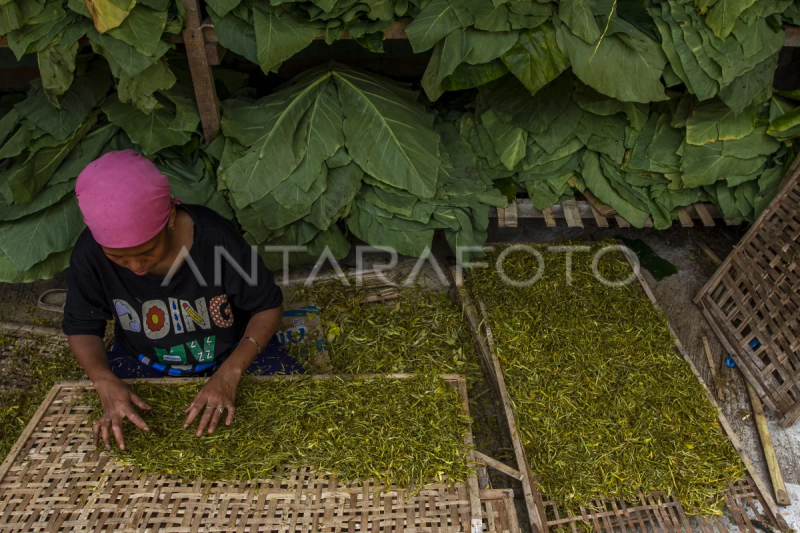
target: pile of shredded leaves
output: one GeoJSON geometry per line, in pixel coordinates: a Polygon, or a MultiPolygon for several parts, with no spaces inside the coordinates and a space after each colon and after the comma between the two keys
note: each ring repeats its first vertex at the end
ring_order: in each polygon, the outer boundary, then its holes
{"type": "Polygon", "coordinates": [[[66,345],[54,343],[35,337],[30,340],[25,340],[2,336],[0,340],[0,405],[0,426],[3,430],[0,434],[0,457],[5,457],[53,385],[59,381],[85,379],[84,373],[66,345]]]}
{"type": "MultiPolygon", "coordinates": [[[[183,479],[235,480],[270,479],[279,466],[311,466],[319,472],[335,474],[346,483],[374,479],[404,487],[419,487],[431,481],[465,482],[469,474],[464,439],[472,421],[463,412],[457,388],[433,375],[398,380],[381,377],[362,380],[328,379],[283,379],[269,380],[243,379],[238,389],[235,420],[230,427],[221,426],[214,434],[195,437],[193,428],[183,429],[183,406],[188,406],[204,383],[176,385],[134,384],[132,389],[153,407],[142,415],[152,431],[144,434],[129,423],[126,427],[126,451],[114,450],[115,455],[149,473],[173,475],[183,479]]],[[[98,398],[92,393],[85,398],[95,407],[94,418],[101,416],[98,398]]]]}
{"type": "MultiPolygon", "coordinates": [[[[531,470],[540,478],[545,498],[556,501],[561,508],[573,514],[599,497],[638,502],[637,492],[666,491],[676,496],[690,513],[719,514],[722,504],[722,493],[729,483],[742,478],[745,472],[742,462],[719,426],[716,410],[684,360],[675,349],[666,318],[645,298],[637,281],[618,289],[597,281],[592,270],[593,254],[610,241],[592,247],[592,251],[573,253],[571,285],[566,282],[565,252],[548,252],[546,246],[534,246],[543,255],[545,271],[540,281],[522,289],[503,282],[493,267],[503,249],[498,247],[489,257],[491,268],[476,268],[467,281],[471,294],[486,305],[490,327],[531,470]]],[[[528,280],[538,271],[537,259],[527,251],[513,251],[502,262],[504,272],[511,280],[528,280]]],[[[632,269],[619,253],[611,252],[599,261],[598,271],[608,280],[621,281],[629,277],[632,269]]]]}
{"type": "Polygon", "coordinates": [[[498,422],[490,397],[491,391],[480,367],[468,326],[459,308],[444,291],[398,286],[391,289],[398,297],[389,300],[366,303],[365,299],[376,294],[377,289],[366,287],[344,287],[336,281],[320,281],[309,287],[299,287],[291,294],[291,301],[315,304],[319,308],[321,329],[320,337],[325,339],[328,360],[321,364],[310,357],[305,342],[290,344],[287,349],[292,356],[301,361],[307,372],[314,374],[424,373],[429,374],[463,374],[467,380],[470,414],[473,420],[473,435],[477,448],[495,457],[505,457],[509,451],[501,449],[498,422]]]}
{"type": "MultiPolygon", "coordinates": [[[[296,291],[291,298],[315,303],[319,309],[323,333],[330,359],[329,372],[341,374],[396,373],[409,372],[434,373],[465,373],[479,371],[469,330],[458,308],[444,292],[417,288],[394,288],[397,298],[365,304],[363,300],[377,291],[366,288],[347,288],[336,282],[326,281],[296,291]]],[[[293,356],[308,363],[299,345],[289,347],[293,356]]]]}

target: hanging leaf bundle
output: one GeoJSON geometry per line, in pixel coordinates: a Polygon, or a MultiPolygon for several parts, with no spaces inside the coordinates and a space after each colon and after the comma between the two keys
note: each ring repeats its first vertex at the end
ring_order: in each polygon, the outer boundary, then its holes
{"type": "Polygon", "coordinates": [[[78,55],[76,62],[75,79],[62,97],[60,109],[50,103],[40,80],[34,80],[26,97],[11,106],[0,106],[5,112],[0,121],[0,159],[6,160],[0,172],[0,282],[25,282],[49,278],[68,267],[71,248],[85,227],[74,192],[77,176],[90,162],[109,151],[133,149],[150,157],[169,180],[175,196],[186,202],[209,206],[231,219],[234,214],[217,187],[213,159],[201,150],[196,104],[189,97],[191,87],[181,84],[174,86],[170,94],[177,105],[164,95],[155,93],[162,106],[149,115],[119,101],[107,63],[97,56],[78,55]],[[172,118],[164,123],[158,123],[166,116],[172,118]]]}
{"type": "Polygon", "coordinates": [[[737,115],[719,97],[701,103],[695,95],[675,93],[669,100],[655,104],[624,102],[600,94],[567,71],[534,95],[510,75],[481,88],[475,111],[464,114],[459,121],[460,132],[474,150],[481,173],[494,180],[509,176],[527,189],[533,206],[544,209],[588,188],[597,198],[614,209],[635,227],[643,227],[650,216],[656,228],[668,228],[677,217],[677,208],[702,201],[714,201],[725,217],[752,220],[767,206],[793,153],[774,137],[768,111],[776,106],[766,93],[737,115]]]}
{"type": "Polygon", "coordinates": [[[479,86],[499,78],[510,71],[533,95],[570,67],[581,81],[604,95],[626,102],[648,103],[668,100],[664,88],[682,84],[702,101],[718,96],[739,114],[759,92],[770,86],[776,66],[776,56],[785,41],[785,32],[781,29],[782,15],[789,23],[797,20],[797,4],[789,0],[746,2],[726,0],[698,2],[620,3],[603,0],[564,0],[554,3],[527,1],[501,3],[449,0],[430,0],[406,30],[415,53],[434,48],[422,85],[429,98],[434,101],[445,91],[479,86]]]}
{"type": "MultiPolygon", "coordinates": [[[[336,259],[346,255],[350,247],[336,223],[343,218],[350,232],[372,245],[392,247],[403,255],[419,256],[430,246],[435,229],[443,229],[452,246],[484,243],[490,205],[506,206],[506,198],[487,180],[478,174],[473,162],[464,156],[464,143],[451,124],[435,124],[434,116],[416,101],[417,93],[395,82],[335,63],[300,75],[286,88],[258,101],[239,97],[223,102],[222,129],[226,140],[220,157],[219,182],[227,189],[237,217],[252,243],[309,247],[307,253],[294,256],[294,262],[316,257],[328,246],[336,259]]],[[[267,254],[271,262],[281,258],[267,254]]]]}
{"type": "Polygon", "coordinates": [[[36,53],[41,74],[42,91],[53,106],[60,107],[64,96],[75,78],[76,62],[81,39],[87,37],[93,50],[107,59],[115,79],[120,101],[131,104],[146,112],[152,111],[158,104],[153,92],[171,88],[177,81],[164,55],[174,47],[170,36],[181,32],[184,22],[183,4],[169,0],[27,0],[10,0],[3,4],[0,14],[0,36],[7,36],[9,46],[19,60],[25,53],[36,53]]]}
{"type": "Polygon", "coordinates": [[[417,0],[333,0],[299,1],[292,0],[265,2],[234,0],[206,0],[206,8],[215,26],[215,32],[221,44],[227,48],[260,65],[265,73],[276,72],[283,62],[308,46],[317,38],[324,38],[327,44],[333,43],[346,32],[362,46],[373,52],[383,52],[383,31],[393,24],[396,17],[413,16],[418,12],[417,0]]]}

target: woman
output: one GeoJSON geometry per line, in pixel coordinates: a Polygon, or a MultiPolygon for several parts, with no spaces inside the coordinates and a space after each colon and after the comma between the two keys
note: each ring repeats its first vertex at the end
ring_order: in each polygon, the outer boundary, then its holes
{"type": "Polygon", "coordinates": [[[75,191],[87,228],[78,239],[71,256],[63,330],[68,335],[70,347],[101,398],[104,416],[94,427],[94,439],[110,448],[112,434],[121,449],[126,449],[121,428],[125,417],[145,432],[149,429],[136,410],[150,408],[120,378],[209,375],[210,379],[186,410],[185,428],[199,418],[196,435],[214,432],[227,410],[225,425],[232,423],[237,385],[244,373],[272,373],[284,362],[290,372],[298,368],[290,358],[271,358],[266,348],[279,326],[282,314],[282,294],[269,270],[230,222],[206,207],[180,204],[172,200],[168,180],[152,162],[131,150],[107,153],[87,166],[77,179],[75,191]],[[114,318],[117,344],[106,355],[103,340],[107,320],[114,318]]]}

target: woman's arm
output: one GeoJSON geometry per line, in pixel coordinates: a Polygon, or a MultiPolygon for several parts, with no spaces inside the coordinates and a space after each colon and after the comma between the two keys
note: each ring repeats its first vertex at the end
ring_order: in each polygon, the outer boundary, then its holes
{"type": "MultiPolygon", "coordinates": [[[[202,413],[195,436],[200,437],[206,428],[210,435],[215,431],[225,410],[228,412],[225,424],[229,426],[234,418],[236,390],[241,377],[259,354],[255,344],[249,340],[242,339],[231,354],[215,373],[186,410],[187,417],[184,425],[185,429],[202,413]]],[[[253,338],[263,349],[278,329],[283,313],[283,306],[263,311],[252,316],[245,330],[244,336],[253,338]]]]}
{"type": "Polygon", "coordinates": [[[123,451],[125,446],[122,430],[123,419],[127,418],[143,431],[149,431],[148,427],[134,409],[134,405],[142,409],[149,410],[150,406],[130,390],[128,386],[113,374],[109,368],[103,339],[94,335],[70,335],[68,339],[70,348],[79,363],[91,381],[101,400],[103,408],[103,418],[97,421],[93,428],[94,445],[99,445],[101,438],[107,450],[111,447],[111,433],[123,451]]]}

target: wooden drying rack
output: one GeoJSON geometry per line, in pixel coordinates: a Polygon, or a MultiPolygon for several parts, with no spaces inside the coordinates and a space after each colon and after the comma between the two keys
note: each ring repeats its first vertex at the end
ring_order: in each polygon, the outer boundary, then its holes
{"type": "MultiPolygon", "coordinates": [[[[607,228],[612,227],[612,220],[619,228],[631,228],[630,223],[609,206],[600,204],[589,190],[582,192],[582,199],[571,199],[542,210],[533,206],[528,198],[520,198],[505,208],[491,208],[489,217],[497,219],[499,228],[518,227],[518,219],[544,219],[546,227],[558,227],[557,219],[564,219],[568,227],[585,228],[584,220],[593,221],[598,227],[607,228]]],[[[741,222],[735,219],[725,219],[714,204],[697,203],[686,207],[677,207],[678,221],[681,227],[687,228],[696,226],[696,221],[706,227],[714,227],[718,225],[739,226],[741,222]]],[[[644,227],[654,227],[652,217],[648,217],[644,227]]]]}
{"type": "MultiPolygon", "coordinates": [[[[568,526],[576,533],[576,523],[581,522],[593,525],[596,532],[611,533],[629,528],[637,531],[639,525],[644,532],[649,528],[656,532],[683,532],[690,533],[694,531],[679,501],[664,494],[640,494],[640,504],[629,505],[624,502],[597,499],[598,509],[581,508],[582,515],[563,517],[559,516],[556,502],[545,502],[539,491],[517,429],[517,424],[494,343],[486,309],[481,301],[474,302],[456,272],[451,271],[457,287],[456,292],[478,348],[479,360],[500,401],[510,431],[518,469],[508,468],[513,476],[521,481],[531,529],[535,533],[548,533],[551,527],[562,531],[568,526]],[[556,516],[554,520],[548,520],[548,511],[556,516]]],[[[781,514],[767,486],[761,479],[748,455],[670,324],[669,329],[676,348],[690,368],[717,412],[720,425],[748,471],[748,477],[730,485],[725,498],[726,504],[740,530],[752,533],[757,531],[747,513],[752,512],[758,521],[766,522],[782,533],[788,532],[790,528],[781,514]]],[[[698,517],[698,523],[701,533],[728,533],[727,527],[721,517],[698,517]]],[[[655,296],[627,250],[623,247],[623,253],[634,271],[643,291],[654,306],[660,308],[655,296]]]]}
{"type": "MultiPolygon", "coordinates": [[[[87,421],[91,408],[77,401],[92,384],[88,381],[66,381],[54,385],[0,467],[0,525],[51,530],[92,531],[129,531],[131,527],[158,530],[173,528],[181,531],[258,529],[315,532],[320,530],[393,532],[416,531],[519,533],[512,490],[480,490],[474,468],[466,483],[435,482],[420,489],[418,493],[365,480],[362,484],[344,484],[331,475],[315,472],[308,467],[282,469],[274,480],[231,481],[187,481],[141,472],[136,466],[119,464],[111,456],[91,444],[91,429],[87,421]],[[53,500],[60,501],[53,511],[53,500]]],[[[462,412],[469,413],[465,376],[445,373],[439,376],[458,389],[462,412]]],[[[170,384],[204,381],[204,378],[158,378],[125,381],[170,384]]],[[[256,380],[326,379],[352,376],[315,375],[311,376],[262,376],[256,380]]],[[[468,430],[464,438],[468,463],[475,464],[472,435],[468,430]]],[[[390,374],[382,377],[405,380],[414,374],[390,374]]]]}

